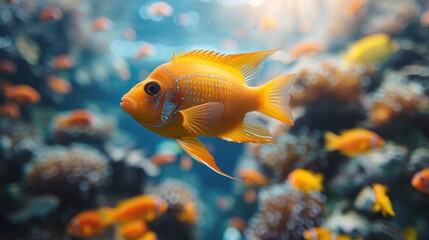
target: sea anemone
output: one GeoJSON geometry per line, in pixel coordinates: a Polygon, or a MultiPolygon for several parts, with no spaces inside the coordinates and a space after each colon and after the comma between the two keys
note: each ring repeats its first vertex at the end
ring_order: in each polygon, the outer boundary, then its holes
{"type": "Polygon", "coordinates": [[[26,183],[30,191],[38,193],[48,193],[57,195],[63,202],[70,203],[91,203],[95,196],[101,189],[107,185],[110,171],[107,158],[102,153],[95,149],[89,147],[79,146],[75,146],[68,148],[57,146],[48,148],[42,153],[31,163],[27,166],[26,183]]]}
{"type": "Polygon", "coordinates": [[[245,232],[246,239],[277,240],[278,239],[302,239],[303,234],[305,229],[320,225],[321,223],[325,200],[325,196],[316,191],[309,193],[305,193],[301,191],[297,190],[286,184],[277,184],[261,192],[259,209],[255,216],[249,221],[249,226],[245,232]]]}

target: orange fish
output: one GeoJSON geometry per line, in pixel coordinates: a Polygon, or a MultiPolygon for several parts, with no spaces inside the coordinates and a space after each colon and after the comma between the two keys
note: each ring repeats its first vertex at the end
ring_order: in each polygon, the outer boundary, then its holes
{"type": "Polygon", "coordinates": [[[352,16],[354,16],[365,6],[366,2],[365,0],[353,0],[347,5],[346,10],[347,15],[352,16]]]}
{"type": "Polygon", "coordinates": [[[120,225],[118,231],[119,235],[128,240],[129,239],[136,239],[143,236],[149,229],[147,225],[144,221],[140,220],[135,220],[133,221],[124,223],[120,225]]]}
{"type": "Polygon", "coordinates": [[[43,9],[42,9],[39,15],[39,19],[42,21],[46,22],[47,21],[57,21],[62,19],[63,15],[63,13],[61,9],[56,7],[47,7],[43,9]]]}
{"type": "Polygon", "coordinates": [[[325,149],[329,151],[337,150],[348,157],[352,157],[357,155],[368,151],[374,148],[381,148],[384,144],[384,140],[380,136],[373,132],[366,129],[360,128],[353,129],[347,130],[342,131],[341,135],[339,136],[331,132],[325,132],[325,149]]]}
{"type": "Polygon", "coordinates": [[[322,186],[323,178],[323,174],[318,173],[314,173],[311,171],[303,169],[295,169],[288,175],[287,180],[288,183],[295,188],[305,192],[310,192],[315,190],[318,191],[322,191],[323,189],[323,184],[322,186]]]}
{"type": "Polygon", "coordinates": [[[65,79],[53,76],[52,76],[47,79],[47,83],[50,88],[57,93],[66,94],[71,92],[72,88],[71,84],[66,80],[65,79]]]}
{"type": "Polygon", "coordinates": [[[97,17],[92,23],[92,29],[98,31],[102,31],[111,29],[113,27],[113,23],[109,18],[105,17],[97,17]]]}
{"type": "Polygon", "coordinates": [[[34,104],[39,102],[41,97],[39,92],[37,90],[30,86],[26,85],[13,85],[5,88],[5,95],[9,102],[10,101],[20,105],[29,104],[34,104]]]}
{"type": "Polygon", "coordinates": [[[198,218],[197,209],[194,203],[189,201],[184,204],[182,211],[178,216],[178,219],[183,222],[186,222],[193,225],[194,224],[197,222],[198,218]]]}
{"type": "Polygon", "coordinates": [[[429,194],[429,168],[426,168],[414,174],[413,179],[412,177],[411,183],[413,187],[423,193],[429,194]]]}
{"type": "Polygon", "coordinates": [[[58,127],[62,128],[71,127],[77,127],[82,128],[90,126],[94,124],[95,119],[94,115],[90,112],[86,110],[81,109],[77,109],[69,113],[69,114],[65,116],[61,116],[57,118],[57,123],[58,127]]]}
{"type": "Polygon", "coordinates": [[[183,171],[187,171],[191,169],[193,166],[193,160],[187,155],[182,155],[180,159],[180,167],[183,171]]]}
{"type": "Polygon", "coordinates": [[[152,231],[150,231],[146,233],[141,237],[136,240],[156,240],[158,239],[156,233],[152,231]]]}
{"type": "Polygon", "coordinates": [[[101,216],[95,211],[89,210],[81,213],[72,218],[67,228],[68,233],[75,236],[79,237],[84,238],[94,237],[98,235],[103,231],[105,227],[102,223],[103,222],[101,216]]]}
{"type": "Polygon", "coordinates": [[[67,54],[62,54],[64,55],[59,55],[52,59],[52,67],[56,69],[60,69],[64,70],[69,69],[75,66],[76,63],[74,58],[71,56],[67,54]]]}
{"type": "Polygon", "coordinates": [[[291,57],[295,58],[299,58],[303,56],[316,55],[325,50],[326,46],[322,43],[319,41],[305,41],[298,44],[291,49],[290,53],[291,57]]]}
{"type": "Polygon", "coordinates": [[[246,190],[244,193],[244,198],[245,202],[249,204],[253,204],[256,200],[257,198],[257,194],[255,189],[251,188],[247,189],[246,190]]]}
{"type": "Polygon", "coordinates": [[[230,226],[234,227],[235,228],[241,232],[243,233],[245,230],[247,226],[247,223],[243,218],[239,217],[230,217],[228,221],[230,226]]]}
{"type": "Polygon", "coordinates": [[[142,219],[146,221],[153,221],[157,217],[162,214],[167,210],[168,206],[166,202],[162,199],[158,197],[149,195],[143,195],[131,198],[122,202],[118,205],[114,214],[114,218],[119,221],[133,220],[138,219],[142,219]]]}
{"type": "Polygon", "coordinates": [[[268,179],[262,174],[258,171],[253,169],[247,168],[243,168],[245,169],[241,169],[239,173],[240,178],[244,181],[244,183],[250,186],[262,186],[267,184],[268,183],[268,179]]]}
{"type": "Polygon", "coordinates": [[[387,195],[387,186],[385,185],[375,183],[374,185],[373,183],[373,189],[375,194],[375,198],[374,211],[381,211],[383,215],[384,216],[388,215],[395,216],[395,213],[392,206],[390,199],[387,195]]]}
{"type": "Polygon", "coordinates": [[[280,76],[259,87],[250,87],[246,83],[256,76],[262,61],[277,50],[227,55],[205,50],[195,50],[187,53],[181,53],[173,56],[171,61],[158,67],[143,81],[139,83],[123,96],[121,104],[122,109],[128,113],[142,125],[148,129],[165,137],[176,139],[177,143],[192,157],[222,175],[232,178],[218,167],[213,157],[206,148],[196,137],[203,136],[215,136],[232,142],[247,142],[268,143],[273,140],[267,128],[252,122],[245,116],[248,112],[259,111],[292,126],[293,122],[289,107],[289,90],[293,84],[295,78],[294,74],[280,76]]]}
{"type": "MultiPolygon", "coordinates": [[[[321,227],[313,227],[315,228],[310,228],[305,230],[303,236],[305,240],[352,240],[353,238],[349,236],[345,235],[339,235],[325,228],[321,227]]],[[[357,240],[363,240],[363,238],[357,237],[359,238],[354,238],[357,240]]]]}
{"type": "Polygon", "coordinates": [[[4,104],[0,104],[0,116],[6,117],[8,118],[12,118],[14,119],[20,117],[21,111],[20,113],[20,109],[16,104],[10,103],[6,103],[4,104]]]}

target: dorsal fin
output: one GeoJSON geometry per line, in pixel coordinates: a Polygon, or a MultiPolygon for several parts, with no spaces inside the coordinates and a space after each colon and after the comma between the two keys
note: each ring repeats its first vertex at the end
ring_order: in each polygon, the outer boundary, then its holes
{"type": "Polygon", "coordinates": [[[254,78],[258,76],[260,68],[261,63],[269,56],[280,49],[273,49],[275,50],[270,50],[237,54],[223,54],[218,52],[207,50],[194,50],[186,53],[180,52],[176,55],[175,53],[171,60],[172,62],[176,61],[187,60],[195,60],[213,63],[229,67],[236,70],[241,73],[246,83],[248,83],[254,78]]]}

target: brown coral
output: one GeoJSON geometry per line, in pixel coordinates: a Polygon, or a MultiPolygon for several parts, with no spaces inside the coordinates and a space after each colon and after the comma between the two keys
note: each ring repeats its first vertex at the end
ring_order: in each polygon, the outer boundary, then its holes
{"type": "Polygon", "coordinates": [[[259,209],[255,216],[249,221],[249,228],[245,231],[246,239],[274,240],[281,239],[302,239],[303,234],[305,229],[320,225],[324,207],[325,197],[319,192],[305,193],[294,189],[290,186],[285,184],[277,184],[260,193],[260,201],[259,209]]]}
{"type": "Polygon", "coordinates": [[[61,144],[67,144],[73,142],[100,143],[107,139],[111,135],[115,129],[114,121],[104,116],[99,115],[86,110],[81,109],[77,109],[72,111],[60,114],[54,119],[53,124],[53,129],[54,141],[55,141],[61,144]]]}
{"type": "Polygon", "coordinates": [[[424,95],[424,90],[421,85],[414,83],[394,83],[390,82],[385,84],[372,96],[366,101],[366,107],[368,111],[370,121],[374,124],[377,125],[385,124],[395,118],[406,115],[427,110],[429,105],[429,98],[424,95]]]}
{"type": "Polygon", "coordinates": [[[298,78],[294,87],[291,92],[291,106],[296,107],[301,106],[323,99],[331,100],[344,103],[356,102],[361,94],[361,84],[364,72],[356,68],[352,67],[336,65],[332,62],[324,62],[317,67],[304,67],[299,70],[298,78]]]}
{"type": "Polygon", "coordinates": [[[100,190],[107,184],[110,171],[106,157],[102,153],[95,149],[83,146],[67,148],[56,146],[48,149],[37,157],[34,162],[30,163],[27,167],[27,173],[26,180],[28,188],[34,192],[55,194],[61,198],[63,202],[88,202],[100,190]]]}

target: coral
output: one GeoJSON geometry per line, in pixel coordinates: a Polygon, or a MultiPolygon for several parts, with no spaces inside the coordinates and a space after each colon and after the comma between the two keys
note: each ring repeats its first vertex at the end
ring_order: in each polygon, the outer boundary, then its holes
{"type": "Polygon", "coordinates": [[[100,144],[107,139],[108,139],[115,129],[114,121],[105,116],[100,115],[84,110],[77,109],[73,111],[59,114],[56,117],[53,121],[52,126],[53,137],[54,141],[60,144],[67,144],[73,142],[81,142],[93,144],[100,144]]]}
{"type": "Polygon", "coordinates": [[[296,107],[301,106],[318,101],[322,99],[331,101],[335,103],[349,103],[356,102],[359,98],[361,94],[362,80],[366,73],[364,71],[354,67],[348,66],[342,66],[341,64],[328,61],[325,61],[315,67],[306,66],[301,68],[298,72],[298,78],[291,92],[291,106],[296,107]]]}
{"type": "Polygon", "coordinates": [[[398,178],[403,172],[406,166],[406,159],[408,151],[406,147],[389,144],[384,147],[352,158],[341,166],[341,171],[337,173],[328,185],[328,188],[337,194],[344,195],[344,192],[354,192],[363,186],[375,182],[383,182],[381,183],[391,182],[398,178]]]}
{"type": "Polygon", "coordinates": [[[0,133],[1,145],[0,156],[4,159],[13,159],[16,161],[23,158],[27,161],[30,160],[33,153],[37,151],[43,144],[42,139],[38,130],[31,125],[22,121],[5,118],[0,118],[0,133]]]}
{"type": "Polygon", "coordinates": [[[326,154],[322,149],[317,139],[318,139],[317,133],[310,133],[302,131],[295,135],[289,133],[279,136],[274,145],[262,145],[255,153],[259,162],[261,162],[264,168],[271,172],[271,179],[278,181],[283,181],[292,170],[296,168],[313,167],[319,167],[326,154]]]}
{"type": "Polygon", "coordinates": [[[420,84],[414,83],[403,83],[395,81],[386,81],[379,90],[367,99],[365,103],[369,115],[369,119],[373,124],[378,125],[384,124],[389,122],[392,120],[401,116],[408,116],[411,114],[428,110],[429,106],[429,98],[424,93],[424,89],[420,84]]]}
{"type": "Polygon", "coordinates": [[[315,191],[309,194],[294,189],[290,186],[285,184],[277,184],[261,192],[259,209],[257,213],[249,222],[249,226],[245,232],[246,239],[276,240],[279,239],[302,239],[303,235],[305,229],[320,225],[322,220],[325,198],[321,193],[315,191]]]}
{"type": "Polygon", "coordinates": [[[195,229],[193,228],[197,223],[200,217],[201,204],[196,189],[184,182],[176,179],[166,179],[157,186],[154,190],[154,194],[159,196],[168,203],[168,210],[161,218],[156,220],[150,224],[150,228],[158,234],[159,239],[170,239],[174,238],[181,239],[195,239],[195,229]],[[168,228],[168,231],[164,230],[168,228]]]}
{"type": "Polygon", "coordinates": [[[49,193],[57,195],[63,203],[90,203],[98,192],[107,185],[110,173],[110,169],[106,157],[98,150],[87,147],[79,146],[75,146],[68,148],[57,146],[48,148],[42,153],[31,163],[27,167],[26,183],[29,190],[38,193],[49,193]]]}

